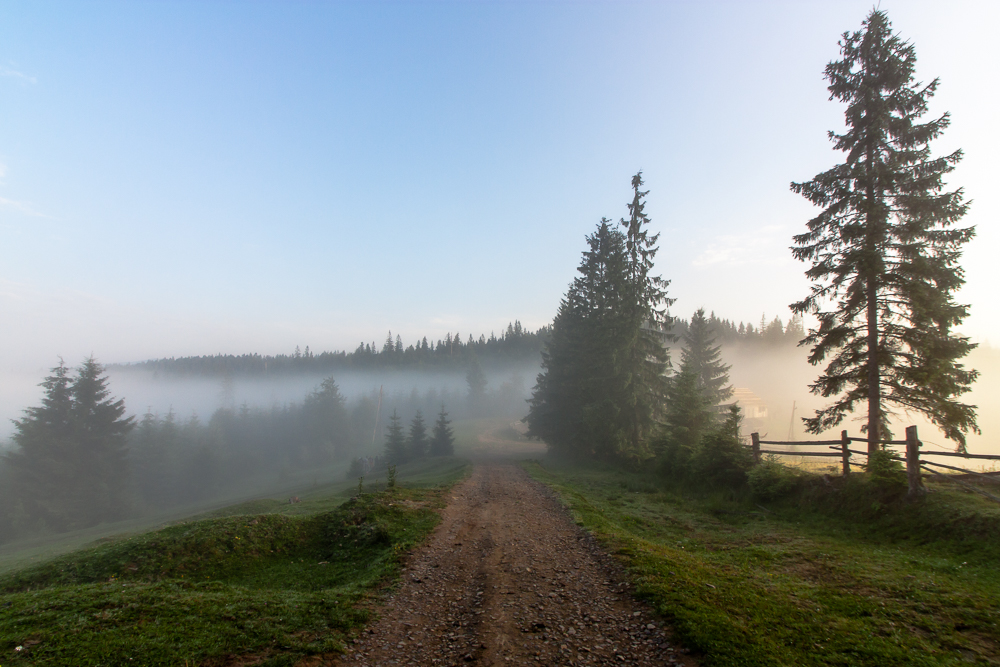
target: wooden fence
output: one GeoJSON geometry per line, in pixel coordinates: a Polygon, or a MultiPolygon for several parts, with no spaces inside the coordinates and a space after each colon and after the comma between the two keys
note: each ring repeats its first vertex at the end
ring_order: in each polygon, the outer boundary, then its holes
{"type": "MultiPolygon", "coordinates": [[[[984,479],[1000,485],[1000,472],[996,475],[974,471],[950,465],[925,460],[920,457],[958,457],[970,460],[987,460],[1000,461],[1000,455],[981,455],[952,452],[922,451],[916,425],[906,427],[906,440],[884,441],[883,446],[906,445],[905,459],[895,455],[898,460],[905,460],[908,480],[908,495],[914,497],[926,492],[922,482],[922,471],[946,479],[999,502],[1000,498],[977,487],[963,482],[958,475],[947,475],[932,469],[937,468],[960,472],[965,477],[984,479]]],[[[762,441],[757,432],[751,434],[751,445],[754,461],[759,463],[763,454],[812,457],[837,457],[841,459],[842,475],[847,476],[851,471],[851,455],[867,456],[869,452],[850,448],[854,442],[868,442],[867,438],[850,437],[844,429],[839,440],[795,441],[762,441]],[[760,445],[785,446],[826,446],[834,451],[797,451],[762,449],[760,445]]],[[[856,462],[853,464],[865,467],[864,463],[856,462]]]]}

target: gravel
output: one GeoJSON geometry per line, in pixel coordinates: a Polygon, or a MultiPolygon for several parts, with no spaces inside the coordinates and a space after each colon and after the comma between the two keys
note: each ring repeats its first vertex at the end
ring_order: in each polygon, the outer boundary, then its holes
{"type": "Polygon", "coordinates": [[[514,465],[498,463],[477,463],[470,477],[455,487],[440,524],[427,543],[411,554],[399,587],[386,601],[380,619],[352,639],[347,654],[332,664],[358,666],[413,665],[695,665],[690,656],[670,642],[667,628],[641,603],[632,598],[618,566],[587,533],[576,526],[551,492],[514,465]]]}

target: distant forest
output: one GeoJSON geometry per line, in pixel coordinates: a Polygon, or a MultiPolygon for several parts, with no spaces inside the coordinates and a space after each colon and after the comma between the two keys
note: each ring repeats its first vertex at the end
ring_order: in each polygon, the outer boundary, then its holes
{"type": "MultiPolygon", "coordinates": [[[[159,359],[133,363],[108,365],[109,369],[139,369],[178,375],[225,377],[310,373],[327,375],[337,371],[388,369],[443,370],[465,371],[474,358],[486,370],[521,362],[537,362],[551,334],[551,324],[532,332],[524,328],[519,321],[514,321],[498,336],[491,332],[489,337],[481,334],[477,340],[470,334],[464,342],[460,333],[449,334],[442,340],[430,341],[424,336],[419,342],[405,346],[401,336],[388,333],[381,347],[374,343],[360,343],[353,352],[339,351],[312,352],[307,345],[303,351],[298,346],[292,354],[265,355],[257,354],[198,356],[159,359]]],[[[801,317],[793,317],[786,325],[778,316],[769,321],[763,316],[758,326],[721,319],[712,313],[707,319],[717,341],[724,345],[796,345],[805,335],[801,317]]],[[[687,332],[688,320],[675,318],[671,332],[682,339],[687,332]]]]}

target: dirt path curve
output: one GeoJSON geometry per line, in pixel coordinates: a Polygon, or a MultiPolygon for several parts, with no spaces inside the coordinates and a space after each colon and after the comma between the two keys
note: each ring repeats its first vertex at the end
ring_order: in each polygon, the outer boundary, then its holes
{"type": "Polygon", "coordinates": [[[533,481],[520,467],[511,464],[477,463],[471,476],[453,489],[452,497],[428,543],[414,554],[404,572],[400,587],[387,602],[381,619],[360,635],[339,665],[589,665],[688,665],[695,664],[670,644],[658,621],[629,595],[613,561],[603,553],[594,540],[572,523],[568,514],[546,487],[533,481]]]}

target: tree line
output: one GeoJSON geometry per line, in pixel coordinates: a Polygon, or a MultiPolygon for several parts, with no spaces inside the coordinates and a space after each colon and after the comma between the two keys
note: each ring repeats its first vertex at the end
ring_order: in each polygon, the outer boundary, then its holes
{"type": "Polygon", "coordinates": [[[497,336],[494,332],[474,338],[471,334],[464,341],[461,333],[448,333],[443,340],[429,341],[427,337],[405,346],[401,336],[390,331],[381,345],[363,342],[353,351],[331,351],[315,353],[306,345],[304,352],[297,347],[292,354],[262,355],[257,353],[240,355],[225,354],[161,359],[117,365],[113,368],[140,369],[182,375],[228,376],[289,374],[306,372],[324,374],[348,370],[412,369],[417,370],[456,370],[464,372],[472,362],[491,367],[504,367],[523,362],[535,363],[550,332],[548,325],[530,332],[516,320],[497,336]]]}
{"type": "MultiPolygon", "coordinates": [[[[546,325],[532,332],[525,329],[519,321],[514,321],[498,336],[494,333],[474,338],[471,334],[463,342],[461,333],[448,333],[443,340],[430,341],[425,337],[408,345],[390,330],[382,344],[362,343],[353,351],[312,352],[308,346],[303,350],[298,347],[290,354],[264,355],[253,353],[240,355],[226,354],[158,359],[126,364],[110,364],[110,369],[138,369],[173,375],[223,377],[258,376],[304,373],[324,374],[345,371],[398,370],[432,370],[468,372],[471,367],[498,369],[521,363],[538,363],[543,348],[551,336],[551,326],[546,325]]],[[[777,316],[768,321],[763,315],[758,325],[718,318],[713,311],[708,318],[723,345],[768,346],[796,345],[804,335],[801,316],[793,316],[786,324],[777,316]]],[[[681,336],[689,323],[684,319],[674,319],[673,332],[681,336]]]]}
{"type": "MultiPolygon", "coordinates": [[[[763,347],[796,347],[804,337],[805,331],[801,315],[793,314],[786,323],[778,315],[769,321],[763,314],[758,326],[748,323],[731,321],[717,317],[713,311],[705,318],[717,341],[724,346],[756,348],[763,347]]],[[[690,324],[690,320],[675,317],[671,331],[681,339],[685,335],[690,324]]]]}

